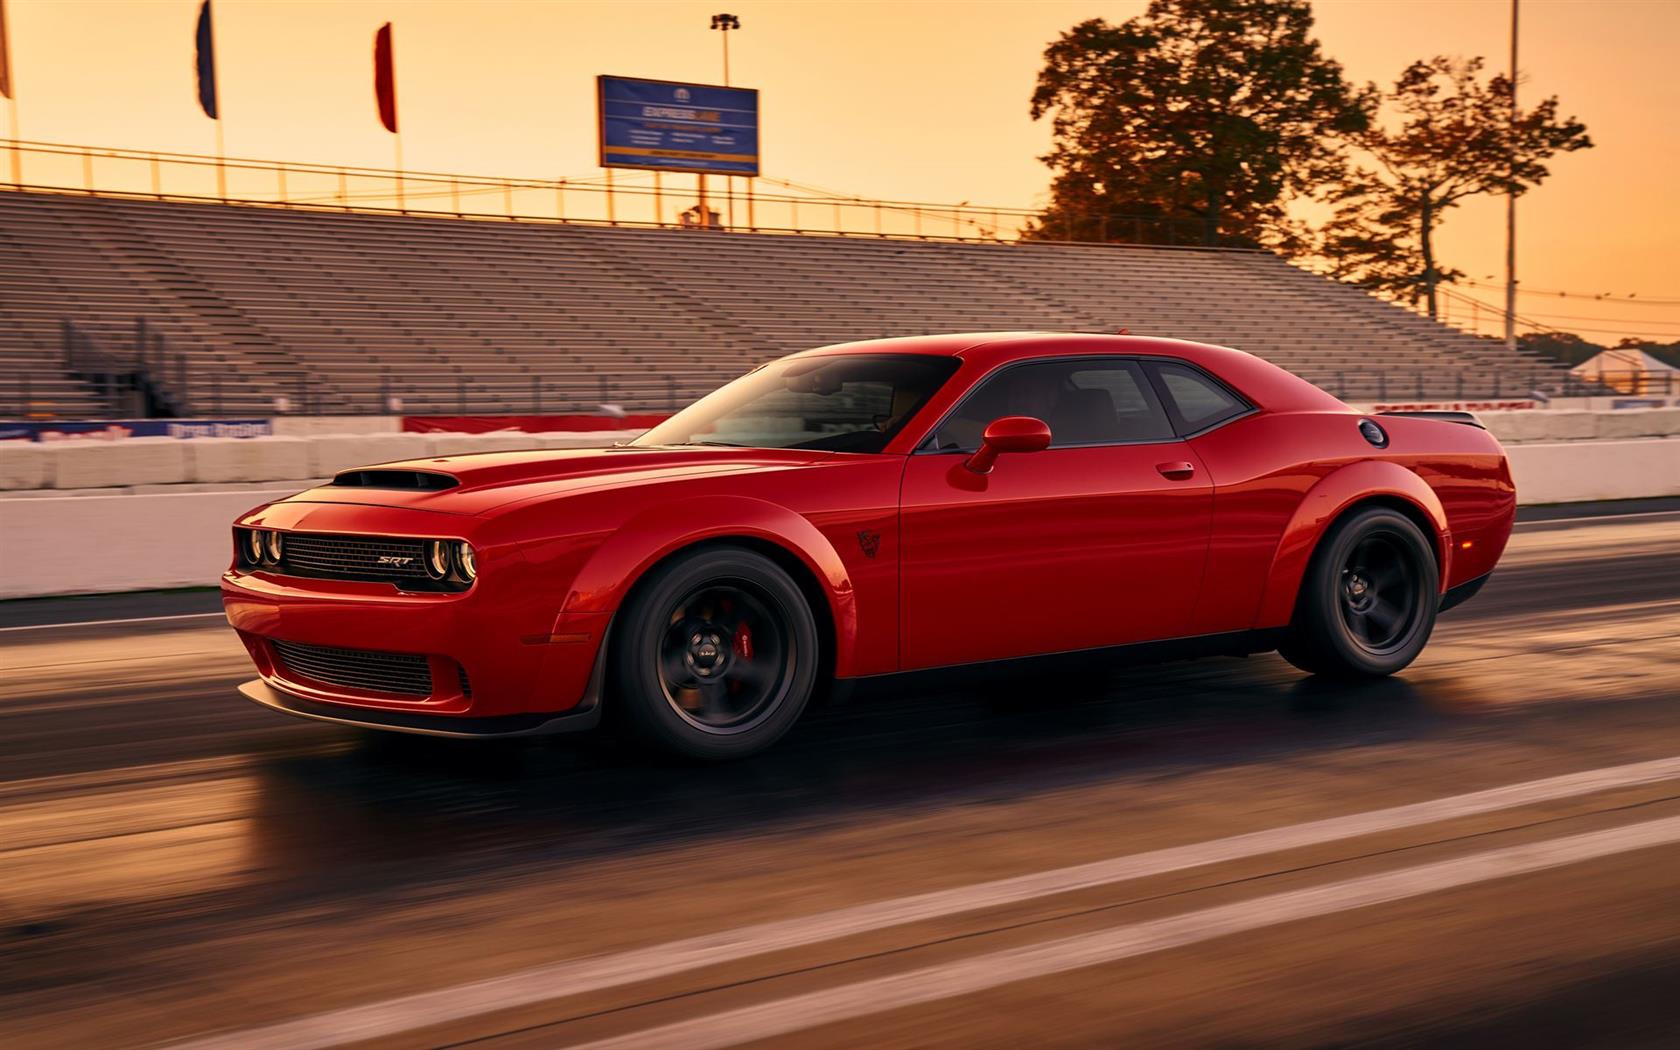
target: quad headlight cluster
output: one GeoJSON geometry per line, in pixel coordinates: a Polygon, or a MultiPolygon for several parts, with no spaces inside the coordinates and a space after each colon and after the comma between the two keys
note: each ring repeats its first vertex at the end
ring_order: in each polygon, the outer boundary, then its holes
{"type": "Polygon", "coordinates": [[[462,582],[469,584],[475,580],[477,573],[475,551],[466,541],[433,540],[426,543],[426,568],[428,575],[434,580],[441,581],[452,577],[462,582]]]}
{"type": "Polygon", "coordinates": [[[247,567],[277,567],[284,557],[284,541],[282,533],[276,530],[244,529],[239,532],[239,552],[241,564],[247,567]]]}

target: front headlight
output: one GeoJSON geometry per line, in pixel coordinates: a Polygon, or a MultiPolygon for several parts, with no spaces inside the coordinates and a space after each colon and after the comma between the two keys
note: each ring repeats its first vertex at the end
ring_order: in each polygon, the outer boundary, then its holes
{"type": "Polygon", "coordinates": [[[456,544],[455,557],[458,572],[462,579],[470,583],[475,579],[477,574],[476,561],[476,555],[472,547],[466,541],[461,541],[456,544]]]}
{"type": "Polygon", "coordinates": [[[440,540],[432,540],[426,544],[426,569],[429,576],[435,580],[442,580],[449,574],[451,559],[450,545],[446,541],[440,540]]]}
{"type": "Polygon", "coordinates": [[[281,562],[283,552],[283,538],[280,532],[271,530],[264,533],[264,547],[267,559],[270,564],[277,565],[281,562]]]}
{"type": "Polygon", "coordinates": [[[248,529],[243,531],[242,540],[242,554],[247,564],[254,567],[262,563],[263,553],[263,540],[260,530],[248,529]]]}

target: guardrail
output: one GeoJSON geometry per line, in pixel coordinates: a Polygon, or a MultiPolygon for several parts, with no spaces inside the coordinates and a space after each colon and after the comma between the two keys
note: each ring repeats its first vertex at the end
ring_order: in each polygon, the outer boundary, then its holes
{"type": "MultiPolygon", "coordinates": [[[[67,361],[72,372],[94,378],[103,402],[90,418],[130,418],[147,415],[220,417],[228,413],[268,415],[534,414],[600,411],[601,406],[616,406],[627,411],[676,411],[728,381],[732,375],[684,376],[636,371],[542,371],[496,375],[476,375],[458,371],[413,372],[382,368],[355,376],[336,375],[327,386],[316,373],[295,372],[264,376],[276,380],[259,401],[226,383],[221,372],[191,373],[182,354],[169,352],[137,325],[138,350],[130,357],[84,341],[87,333],[66,324],[67,361]]],[[[1467,402],[1590,396],[1669,398],[1680,396],[1680,373],[1609,373],[1591,380],[1536,366],[1532,369],[1481,373],[1383,369],[1358,372],[1304,370],[1298,374],[1344,400],[1368,402],[1467,402]]],[[[40,416],[25,374],[15,406],[0,403],[0,413],[25,418],[40,416]]]]}
{"type": "Polygon", "coordinates": [[[288,162],[0,139],[0,147],[15,157],[13,188],[31,191],[232,204],[321,211],[388,213],[531,222],[997,243],[1019,241],[1030,227],[1045,226],[1035,238],[1080,243],[1115,241],[1198,248],[1209,247],[1202,218],[1118,214],[1090,219],[1047,219],[1038,209],[861,198],[767,177],[697,176],[606,170],[603,174],[557,179],[529,179],[288,162]]]}

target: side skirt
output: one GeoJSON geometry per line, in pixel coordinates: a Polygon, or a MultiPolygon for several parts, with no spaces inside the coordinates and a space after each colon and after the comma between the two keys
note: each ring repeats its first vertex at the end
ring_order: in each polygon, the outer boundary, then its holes
{"type": "Polygon", "coordinates": [[[1214,656],[1242,657],[1275,650],[1286,631],[1282,628],[1215,634],[975,663],[835,680],[831,691],[832,703],[842,703],[855,696],[883,692],[936,690],[997,681],[1001,676],[1061,674],[1112,670],[1116,668],[1214,656]]]}
{"type": "Polygon", "coordinates": [[[1491,571],[1484,575],[1451,588],[1442,597],[1437,612],[1444,612],[1463,603],[1476,595],[1492,575],[1491,571]]]}

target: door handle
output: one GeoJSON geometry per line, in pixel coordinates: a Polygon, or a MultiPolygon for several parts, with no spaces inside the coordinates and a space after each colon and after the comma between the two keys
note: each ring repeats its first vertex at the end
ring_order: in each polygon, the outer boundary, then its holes
{"type": "Polygon", "coordinates": [[[1195,469],[1192,463],[1182,461],[1157,464],[1156,469],[1163,477],[1173,480],[1185,480],[1190,478],[1194,475],[1195,469]]]}

